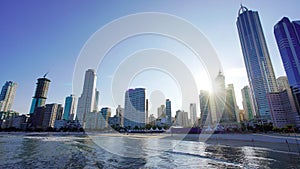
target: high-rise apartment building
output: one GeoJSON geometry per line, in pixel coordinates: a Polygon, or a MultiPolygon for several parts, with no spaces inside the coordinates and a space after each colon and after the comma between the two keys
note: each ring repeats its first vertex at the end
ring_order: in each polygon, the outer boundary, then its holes
{"type": "Polygon", "coordinates": [[[99,117],[97,119],[97,124],[98,122],[97,126],[100,126],[100,130],[101,129],[109,127],[109,119],[111,116],[111,108],[107,107],[104,107],[104,109],[103,107],[98,115],[99,117]]]}
{"type": "Polygon", "coordinates": [[[213,123],[215,124],[219,123],[222,117],[223,111],[224,113],[225,106],[226,94],[225,77],[221,71],[220,71],[216,78],[215,78],[213,86],[213,91],[210,96],[211,103],[210,101],[211,107],[211,118],[213,123]]]}
{"type": "Polygon", "coordinates": [[[254,119],[255,111],[254,105],[251,93],[249,86],[244,86],[243,90],[242,88],[241,90],[242,96],[242,100],[243,108],[245,112],[245,120],[252,120],[254,119]]]}
{"type": "Polygon", "coordinates": [[[76,114],[77,100],[74,94],[73,96],[72,93],[70,96],[66,97],[65,102],[63,117],[64,120],[74,120],[76,114]]]}
{"type": "Polygon", "coordinates": [[[100,111],[99,110],[98,105],[99,107],[98,103],[99,105],[100,93],[96,88],[95,90],[95,98],[94,107],[93,111],[96,112],[100,111]]]}
{"type": "Polygon", "coordinates": [[[189,127],[188,113],[180,110],[179,110],[177,111],[176,112],[176,124],[183,127],[189,127]]]}
{"type": "Polygon", "coordinates": [[[145,88],[136,88],[134,89],[130,89],[126,91],[125,95],[125,99],[124,118],[124,127],[130,128],[132,129],[136,127],[144,127],[145,125],[145,88]]]}
{"type": "Polygon", "coordinates": [[[196,107],[196,103],[190,103],[190,116],[191,126],[197,126],[198,125],[197,112],[196,107]]]}
{"type": "Polygon", "coordinates": [[[157,108],[157,115],[158,119],[162,119],[166,117],[165,109],[165,105],[161,105],[161,106],[157,108]]]}
{"type": "Polygon", "coordinates": [[[248,79],[252,93],[253,98],[257,115],[260,119],[269,120],[271,119],[269,106],[267,97],[267,93],[273,92],[277,92],[277,86],[276,82],[273,68],[271,62],[266,42],[261,24],[258,13],[257,11],[248,10],[246,7],[242,6],[240,7],[238,15],[236,24],[237,24],[238,31],[242,50],[244,58],[245,66],[247,71],[248,79]]]}
{"type": "Polygon", "coordinates": [[[119,123],[122,128],[124,125],[124,108],[122,108],[119,104],[116,110],[116,115],[119,119],[118,125],[119,123]]]}
{"type": "Polygon", "coordinates": [[[235,94],[234,88],[233,84],[228,84],[228,87],[226,89],[226,97],[225,106],[223,114],[221,121],[221,122],[226,123],[234,123],[239,122],[239,110],[237,106],[235,94]]]}
{"type": "Polygon", "coordinates": [[[87,120],[86,117],[89,116],[89,118],[94,118],[95,122],[96,121],[94,117],[95,116],[89,115],[86,114],[93,112],[96,108],[97,103],[96,103],[98,98],[99,100],[99,94],[97,97],[96,82],[96,75],[95,70],[91,69],[88,69],[85,73],[84,84],[83,88],[82,93],[78,100],[77,111],[77,118],[82,126],[84,128],[85,128],[86,120],[87,120]]]}
{"type": "Polygon", "coordinates": [[[291,89],[287,79],[285,76],[280,76],[282,77],[277,78],[278,88],[279,88],[279,92],[272,92],[267,94],[270,108],[271,116],[272,121],[274,126],[281,128],[285,127],[289,124],[293,124],[294,126],[299,127],[300,125],[300,116],[297,111],[297,109],[291,89]]]}
{"type": "Polygon", "coordinates": [[[56,120],[62,120],[63,118],[64,106],[63,108],[62,104],[58,104],[58,106],[56,116],[56,120]]]}
{"type": "Polygon", "coordinates": [[[145,117],[145,123],[148,124],[149,124],[149,102],[147,98],[146,100],[146,104],[145,117]]]}
{"type": "Polygon", "coordinates": [[[200,124],[201,126],[205,126],[205,125],[207,126],[212,125],[211,109],[210,100],[210,95],[208,91],[202,90],[201,89],[199,97],[200,101],[200,109],[201,113],[200,120],[201,118],[200,124]]]}
{"type": "Polygon", "coordinates": [[[297,109],[297,105],[295,101],[298,98],[295,98],[292,92],[292,88],[290,88],[290,85],[286,76],[281,76],[276,79],[277,81],[278,87],[278,91],[281,92],[285,90],[286,90],[288,98],[290,103],[289,103],[291,106],[292,112],[296,112],[298,111],[297,109]]]}
{"type": "Polygon", "coordinates": [[[0,111],[6,112],[10,110],[11,110],[13,103],[17,87],[17,84],[11,81],[7,81],[2,88],[0,95],[0,111]]]}
{"type": "Polygon", "coordinates": [[[37,107],[39,107],[45,105],[46,99],[47,99],[47,95],[49,87],[51,81],[48,79],[46,77],[47,74],[45,74],[43,78],[36,79],[39,81],[35,84],[37,84],[35,94],[33,97],[31,106],[29,114],[35,113],[34,112],[37,107]]]}
{"type": "Polygon", "coordinates": [[[54,123],[57,118],[57,116],[61,111],[62,113],[62,107],[60,104],[54,103],[52,104],[48,104],[41,106],[37,107],[34,112],[32,118],[32,126],[36,128],[41,128],[46,129],[49,127],[54,127],[54,123]]]}
{"type": "Polygon", "coordinates": [[[59,112],[61,112],[62,106],[59,104],[54,103],[52,104],[46,104],[43,118],[42,127],[45,128],[50,127],[54,127],[54,123],[59,112]]]}
{"type": "Polygon", "coordinates": [[[281,57],[288,80],[293,93],[296,99],[295,98],[298,107],[300,104],[300,20],[298,21],[293,21],[291,22],[287,17],[283,17],[274,27],[274,32],[277,43],[281,56],[281,57]]]}
{"type": "Polygon", "coordinates": [[[170,127],[172,124],[172,119],[171,104],[171,100],[167,99],[166,100],[166,108],[165,113],[166,111],[166,117],[167,123],[170,127]]]}

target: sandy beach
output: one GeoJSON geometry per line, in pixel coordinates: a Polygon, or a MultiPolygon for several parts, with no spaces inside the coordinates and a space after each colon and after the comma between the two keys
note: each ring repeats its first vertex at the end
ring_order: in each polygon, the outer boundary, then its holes
{"type": "Polygon", "coordinates": [[[275,134],[211,134],[199,134],[201,135],[194,134],[190,134],[186,135],[182,134],[175,134],[164,137],[164,139],[174,139],[179,140],[194,141],[205,142],[209,144],[217,144],[229,146],[237,146],[239,147],[248,146],[260,148],[265,148],[270,149],[275,151],[279,151],[289,153],[300,155],[300,137],[298,136],[290,136],[275,134]]]}

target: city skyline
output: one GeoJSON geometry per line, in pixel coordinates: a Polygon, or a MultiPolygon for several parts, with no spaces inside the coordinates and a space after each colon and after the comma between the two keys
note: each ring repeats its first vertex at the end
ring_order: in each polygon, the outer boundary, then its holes
{"type": "MultiPolygon", "coordinates": [[[[33,95],[35,78],[39,77],[45,72],[50,71],[49,76],[52,82],[48,92],[47,103],[57,102],[64,103],[64,98],[73,93],[70,85],[72,80],[72,74],[76,59],[81,48],[92,33],[108,22],[121,16],[138,12],[153,11],[170,13],[183,18],[194,24],[205,34],[216,50],[223,66],[227,84],[234,83],[237,100],[237,104],[242,108],[241,89],[248,84],[240,47],[235,22],[239,6],[239,2],[226,2],[226,9],[215,10],[212,3],[191,2],[186,5],[190,6],[194,6],[198,3],[208,8],[204,12],[193,7],[189,8],[192,11],[180,10],[178,9],[180,5],[174,5],[171,9],[167,9],[167,4],[172,2],[163,2],[160,7],[157,3],[149,3],[149,9],[142,7],[137,10],[133,6],[142,5],[138,3],[126,6],[120,9],[126,9],[129,11],[117,13],[104,13],[103,18],[98,18],[100,13],[96,16],[92,16],[91,13],[87,14],[77,22],[74,22],[79,15],[75,16],[77,11],[84,11],[79,9],[80,4],[74,5],[62,4],[62,7],[56,7],[52,6],[46,7],[44,12],[34,8],[32,12],[28,12],[23,16],[25,28],[21,30],[18,27],[18,20],[4,18],[5,26],[0,33],[7,34],[2,36],[1,45],[3,49],[0,54],[7,63],[1,69],[0,83],[11,80],[19,84],[17,90],[13,109],[26,115],[30,108],[30,101],[33,95]],[[91,26],[76,28],[76,31],[73,30],[74,26],[80,25],[79,21],[83,21],[84,17],[88,18],[91,17],[89,23],[99,21],[98,23],[91,26]],[[222,25],[228,31],[231,31],[223,37],[233,42],[226,45],[219,40],[224,31],[215,29],[222,25]],[[219,12],[225,12],[223,21],[217,22],[219,12]],[[50,29],[46,29],[48,23],[43,19],[48,18],[53,25],[50,29]],[[38,18],[35,22],[34,18],[36,13],[42,13],[44,18],[38,18]],[[36,45],[42,41],[45,46],[37,46],[37,48],[42,47],[43,50],[36,50],[36,45]],[[6,66],[18,66],[10,72],[5,71],[8,67],[6,66]],[[57,21],[52,15],[62,15],[62,19],[57,21]],[[207,19],[200,19],[206,15],[210,16],[211,22],[207,23],[207,19]],[[23,34],[27,32],[31,36],[33,32],[38,34],[30,38],[23,34]],[[64,8],[70,9],[70,12],[63,13],[64,8]],[[84,36],[75,34],[77,32],[83,32],[84,36]],[[58,9],[58,14],[52,12],[53,9],[58,9]],[[31,64],[37,66],[30,71],[31,64]],[[17,60],[22,63],[21,65],[12,61],[17,60]],[[30,26],[33,22],[36,28],[30,26]],[[19,49],[12,52],[12,48],[19,49]],[[212,13],[217,11],[217,15],[212,13]],[[43,26],[38,26],[39,22],[43,26]],[[40,39],[39,35],[44,35],[40,39]],[[63,21],[69,21],[64,24],[63,21]],[[18,45],[14,44],[18,41],[18,45]],[[29,42],[33,44],[25,44],[29,42]],[[233,52],[228,52],[232,49],[233,52]]],[[[292,20],[297,20],[295,5],[285,4],[285,6],[281,6],[279,1],[272,2],[272,8],[284,7],[275,13],[266,7],[271,3],[254,1],[255,2],[244,2],[248,8],[259,12],[264,32],[266,37],[272,63],[275,70],[276,78],[285,74],[272,30],[274,25],[283,17],[287,16],[292,20]]],[[[107,86],[99,84],[98,88],[100,92],[100,107],[106,106],[113,107],[109,101],[101,99],[105,93],[107,86]]],[[[1,7],[11,7],[15,10],[21,8],[19,13],[15,13],[13,17],[18,17],[29,8],[19,6],[19,4],[5,4],[1,7]]],[[[172,108],[173,113],[180,108],[180,101],[172,95],[168,97],[176,107],[172,108]]],[[[110,72],[102,72],[98,73],[99,79],[106,80],[110,72]]],[[[202,83],[201,72],[197,72],[196,77],[197,83],[202,83]]],[[[198,84],[199,90],[197,94],[199,94],[200,89],[207,89],[207,86],[198,84]]],[[[4,17],[12,14],[6,10],[2,10],[4,17]]],[[[134,87],[140,82],[138,78],[135,83],[130,87],[134,87]]],[[[197,102],[197,115],[199,118],[199,105],[197,102]]],[[[108,64],[117,60],[106,60],[108,64]]],[[[95,12],[99,4],[91,12],[95,12]]],[[[191,70],[197,70],[191,65],[191,70]]],[[[169,42],[165,38],[162,42],[169,42]]],[[[38,6],[44,6],[41,4],[35,4],[38,6]]],[[[109,7],[113,4],[105,4],[109,7]]],[[[157,42],[157,38],[154,38],[154,42],[157,42]]],[[[144,43],[145,47],[150,44],[144,43]]],[[[160,44],[159,48],[165,44],[160,44]]],[[[142,77],[141,81],[146,81],[142,77]]],[[[183,110],[187,111],[188,107],[183,110]]]]}

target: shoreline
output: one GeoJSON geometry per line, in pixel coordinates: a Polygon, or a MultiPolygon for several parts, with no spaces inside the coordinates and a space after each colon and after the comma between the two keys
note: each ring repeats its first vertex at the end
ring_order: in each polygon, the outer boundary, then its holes
{"type": "Polygon", "coordinates": [[[207,144],[216,145],[221,145],[235,147],[245,147],[265,148],[270,150],[279,152],[284,153],[291,153],[300,156],[300,136],[291,136],[275,134],[259,134],[255,133],[251,134],[193,134],[176,134],[164,133],[142,134],[132,133],[128,134],[122,133],[114,133],[84,132],[0,132],[0,137],[7,136],[43,136],[47,137],[52,136],[76,136],[95,137],[99,136],[116,137],[127,137],[133,139],[149,139],[154,138],[170,140],[177,140],[198,142],[202,142],[207,144]]]}
{"type": "Polygon", "coordinates": [[[282,153],[287,153],[291,154],[298,155],[300,156],[300,138],[298,135],[296,138],[292,136],[263,134],[215,134],[209,135],[209,134],[200,136],[198,135],[188,135],[184,136],[175,134],[172,135],[164,138],[166,139],[181,140],[187,141],[204,142],[208,144],[217,145],[221,145],[235,147],[246,147],[263,148],[282,153]]]}

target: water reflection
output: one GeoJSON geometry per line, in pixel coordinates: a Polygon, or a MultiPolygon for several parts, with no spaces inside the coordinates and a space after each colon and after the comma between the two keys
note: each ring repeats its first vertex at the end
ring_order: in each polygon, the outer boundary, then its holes
{"type": "Polygon", "coordinates": [[[245,156],[245,155],[241,148],[239,147],[231,147],[219,145],[207,145],[205,149],[206,155],[210,157],[222,159],[229,162],[234,163],[240,163],[244,160],[245,156]]]}
{"type": "Polygon", "coordinates": [[[190,141],[184,141],[151,137],[126,137],[102,135],[95,135],[91,138],[87,136],[52,136],[48,135],[42,136],[31,136],[18,135],[14,136],[0,137],[0,168],[73,168],[168,168],[300,168],[300,157],[299,155],[276,151],[264,148],[257,148],[249,146],[227,146],[218,144],[190,141]]]}

